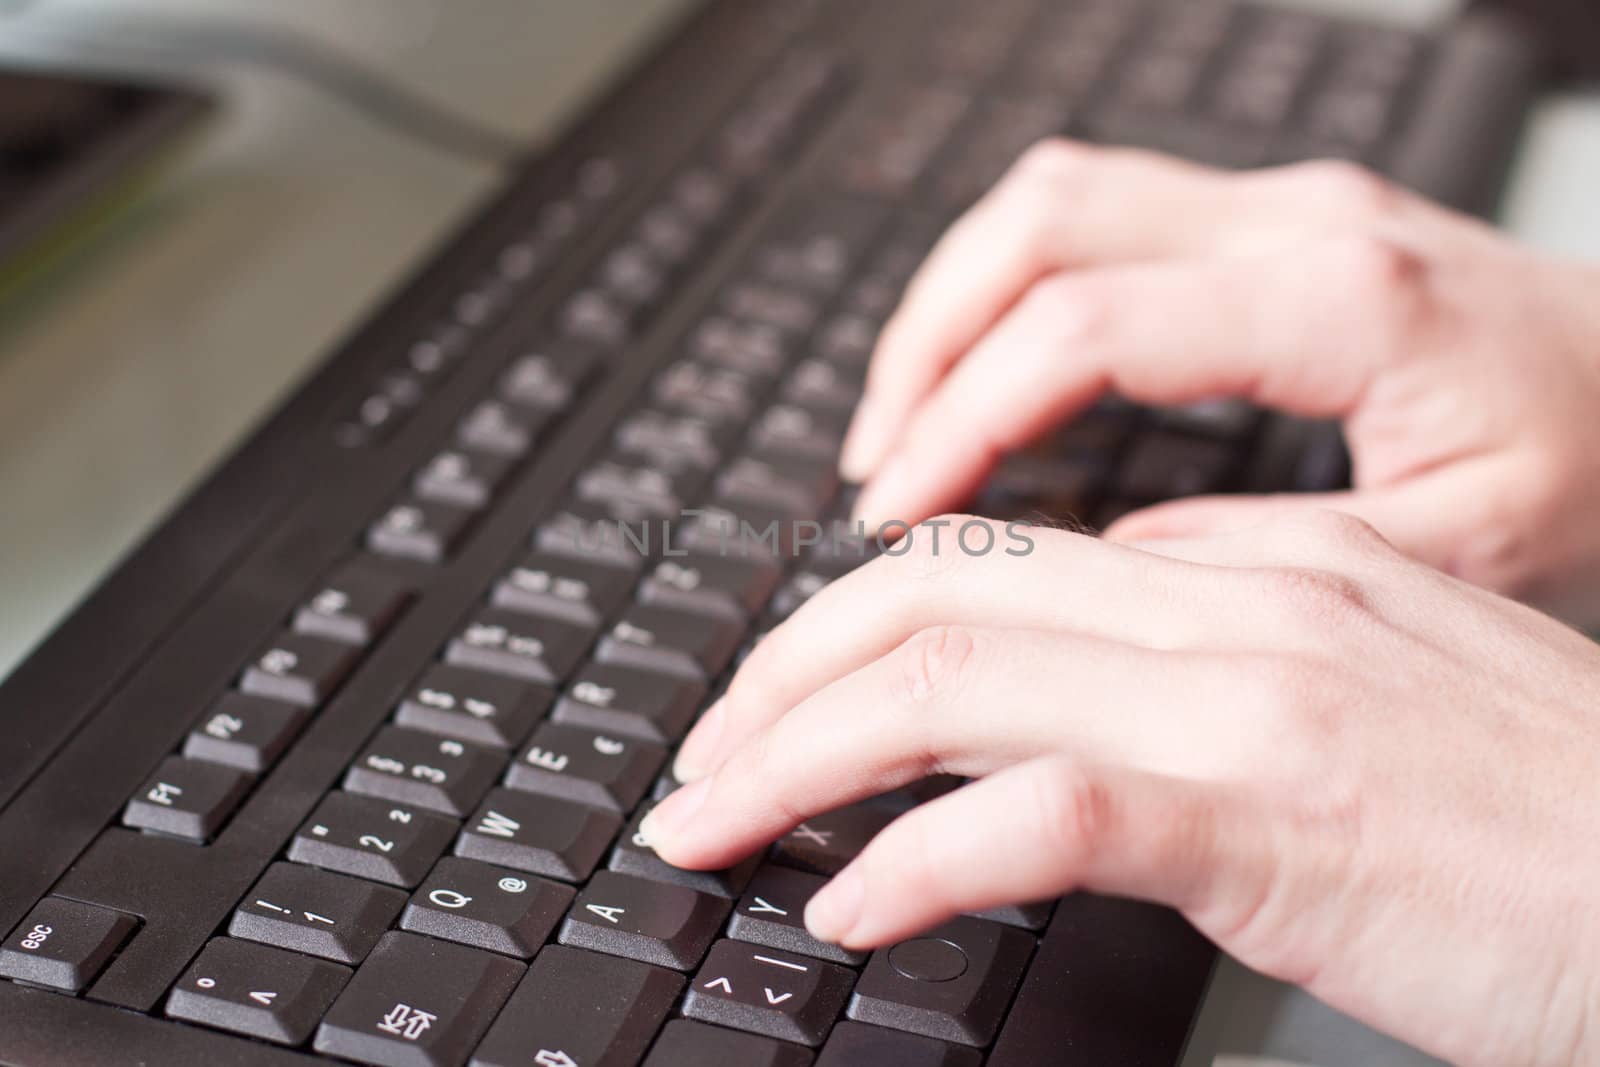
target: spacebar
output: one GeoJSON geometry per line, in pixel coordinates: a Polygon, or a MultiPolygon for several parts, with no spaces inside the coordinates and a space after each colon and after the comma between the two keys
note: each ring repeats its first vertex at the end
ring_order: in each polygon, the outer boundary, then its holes
{"type": "Polygon", "coordinates": [[[1081,895],[1062,900],[1046,932],[989,1061],[989,1067],[1019,1067],[1046,1062],[1065,1067],[1114,1063],[1128,1067],[1172,1067],[1179,1062],[1216,954],[1214,948],[1176,913],[1145,904],[1081,895]]]}

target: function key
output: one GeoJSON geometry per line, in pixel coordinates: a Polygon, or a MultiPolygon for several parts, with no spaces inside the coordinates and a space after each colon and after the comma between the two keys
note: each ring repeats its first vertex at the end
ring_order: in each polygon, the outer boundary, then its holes
{"type": "Polygon", "coordinates": [[[499,748],[509,748],[521,743],[553,700],[553,692],[548,688],[514,679],[441,664],[430,667],[403,700],[394,718],[399,725],[499,748]]]}
{"type": "Polygon", "coordinates": [[[565,678],[577,665],[592,639],[593,629],[550,619],[504,611],[485,611],[473,619],[449,645],[445,657],[450,664],[540,683],[553,684],[565,678]]]}
{"type": "Polygon", "coordinates": [[[846,1002],[855,979],[855,973],[844,967],[779,950],[727,940],[716,943],[691,984],[682,1009],[687,1017],[815,1047],[821,1045],[846,1002]]]}
{"type": "Polygon", "coordinates": [[[609,871],[598,872],[579,895],[561,929],[560,942],[679,970],[689,970],[702,959],[727,915],[729,903],[724,899],[680,886],[651,881],[609,871]]]}
{"type": "Polygon", "coordinates": [[[309,708],[323,704],[354,667],[358,657],[355,650],[340,644],[292,633],[284,633],[246,669],[241,678],[240,686],[243,692],[309,708]]]}
{"type": "Polygon", "coordinates": [[[218,700],[197,722],[187,737],[182,753],[186,758],[223,764],[256,774],[261,773],[273,765],[302,727],[308,716],[306,708],[237,692],[230,692],[218,700]]]}
{"type": "Polygon", "coordinates": [[[342,568],[296,612],[293,628],[297,633],[324,638],[356,646],[370,645],[398,618],[410,597],[410,591],[391,578],[379,573],[374,566],[351,564],[342,568]]]}
{"type": "Polygon", "coordinates": [[[512,461],[507,457],[466,449],[447,449],[438,453],[419,470],[413,480],[413,489],[421,499],[471,509],[481,509],[488,506],[512,469],[512,461]]]}
{"type": "Polygon", "coordinates": [[[122,821],[125,826],[200,842],[209,841],[227,820],[251,786],[255,776],[236,768],[173,755],[166,759],[124,809],[122,821]]]}
{"type": "Polygon", "coordinates": [[[364,959],[398,914],[406,899],[401,891],[356,878],[281,861],[270,866],[233,913],[228,930],[229,935],[347,964],[355,964],[364,959]]]}
{"type": "Polygon", "coordinates": [[[626,599],[635,579],[629,571],[546,553],[537,553],[527,558],[497,583],[492,595],[494,606],[508,610],[562,619],[578,625],[598,628],[626,599]]]}
{"type": "Polygon", "coordinates": [[[502,400],[491,399],[482,401],[467,414],[457,426],[457,441],[464,446],[511,459],[524,457],[551,421],[551,415],[546,411],[502,400]]]}
{"type": "Polygon", "coordinates": [[[402,727],[384,727],[348,769],[342,786],[350,792],[377,797],[397,803],[423,807],[460,818],[470,811],[493,784],[504,762],[504,754],[497,750],[402,727]]]}
{"type": "Polygon", "coordinates": [[[455,847],[456,855],[570,882],[581,882],[592,873],[621,824],[621,817],[594,807],[515,790],[497,789],[492,792],[467,823],[455,847]]]}
{"type": "Polygon", "coordinates": [[[505,783],[513,788],[550,795],[619,812],[631,810],[643,796],[668,755],[665,746],[634,738],[622,739],[575,727],[549,723],[538,728],[529,745],[507,772],[505,783]]]}
{"type": "Polygon", "coordinates": [[[670,744],[684,736],[707,691],[703,682],[623,666],[592,664],[582,669],[557,704],[551,717],[554,722],[670,744]]]}
{"type": "Polygon", "coordinates": [[[401,919],[402,929],[526,959],[532,958],[562,918],[575,895],[570,887],[465,859],[450,857],[442,858],[424,883],[415,891],[401,919]]]}
{"type": "Polygon", "coordinates": [[[379,555],[434,564],[443,562],[454,550],[473,521],[473,513],[466,509],[418,500],[408,500],[394,506],[369,527],[366,537],[367,547],[379,555]]]}
{"type": "Polygon", "coordinates": [[[135,930],[138,922],[131,916],[99,906],[52,896],[44,899],[33,908],[0,947],[0,976],[73,993],[82,991],[135,930]]]}
{"type": "Polygon", "coordinates": [[[327,795],[292,840],[287,853],[289,860],[406,888],[416,886],[455,835],[457,821],[428,811],[391,804],[378,799],[337,792],[327,795]]]}
{"type": "Polygon", "coordinates": [[[167,1016],[284,1045],[298,1045],[307,1040],[353,973],[346,967],[257,944],[225,938],[212,939],[174,987],[166,1005],[167,1016]]]}
{"type": "Polygon", "coordinates": [[[500,380],[500,394],[507,401],[532,408],[555,412],[568,410],[577,394],[597,372],[600,357],[592,347],[567,341],[556,341],[543,346],[518,358],[500,380]]]}

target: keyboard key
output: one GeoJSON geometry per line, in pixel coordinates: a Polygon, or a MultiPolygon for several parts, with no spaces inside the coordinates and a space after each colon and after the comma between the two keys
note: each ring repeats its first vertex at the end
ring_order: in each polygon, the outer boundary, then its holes
{"type": "Polygon", "coordinates": [[[399,890],[297,864],[280,862],[271,865],[235,910],[228,928],[229,935],[347,964],[361,963],[398,914],[406,898],[399,890]]]}
{"type": "Polygon", "coordinates": [[[1045,902],[1012,905],[991,909],[977,913],[975,917],[1018,927],[1036,932],[1044,930],[1053,915],[1055,906],[1054,900],[1045,902]]]}
{"type": "Polygon", "coordinates": [[[124,809],[122,821],[125,826],[203,842],[209,840],[227,820],[252,785],[255,776],[236,768],[174,755],[165,760],[124,809]]]}
{"type": "Polygon", "coordinates": [[[449,645],[444,658],[449,664],[550,685],[563,679],[575,668],[592,640],[592,630],[559,621],[503,611],[487,611],[478,615],[449,645]]]}
{"type": "Polygon", "coordinates": [[[738,903],[728,928],[729,936],[738,940],[859,967],[867,961],[867,953],[850,951],[839,946],[819,941],[810,935],[804,921],[805,908],[810,899],[828,881],[824,876],[773,866],[764,866],[755,874],[738,903]]]}
{"type": "Polygon", "coordinates": [[[689,360],[682,360],[672,365],[656,379],[653,394],[656,404],[669,412],[698,417],[715,425],[744,424],[753,415],[760,386],[757,380],[746,374],[689,360]]]}
{"type": "Polygon", "coordinates": [[[463,1065],[524,973],[523,965],[492,953],[401,932],[387,934],[338,999],[317,1032],[313,1048],[319,1053],[386,1067],[409,1067],[416,1064],[463,1065]]]}
{"type": "Polygon", "coordinates": [[[845,1004],[856,975],[845,967],[774,949],[725,940],[715,944],[691,984],[683,1005],[684,1016],[715,1024],[753,1032],[814,1047],[821,1045],[845,1004]]]}
{"type": "Polygon", "coordinates": [[[831,464],[836,461],[848,424],[838,413],[812,409],[794,404],[780,403],[769,407],[757,422],[751,433],[751,445],[764,453],[831,464]]]}
{"type": "Polygon", "coordinates": [[[378,797],[400,804],[426,808],[463,818],[493,785],[505,762],[505,755],[497,750],[402,727],[384,727],[346,772],[343,787],[349,792],[378,797]]]}
{"type": "Polygon", "coordinates": [[[359,654],[349,647],[325,640],[285,632],[245,670],[239,686],[244,692],[310,708],[323,704],[355,666],[359,654]]]}
{"type": "Polygon", "coordinates": [[[403,929],[526,959],[532,958],[562,918],[573,899],[574,891],[566,886],[465,859],[442,858],[408,903],[399,926],[403,929]]]}
{"type": "Polygon", "coordinates": [[[518,459],[528,454],[544,429],[551,421],[551,415],[539,409],[499,400],[484,400],[466,415],[458,426],[457,439],[462,446],[511,459],[518,459]]]}
{"type": "Polygon", "coordinates": [[[702,682],[628,667],[593,664],[581,669],[552,712],[552,721],[611,734],[619,734],[672,745],[683,737],[705,697],[706,689],[702,682]]]}
{"type": "Polygon", "coordinates": [[[503,398],[515,404],[556,413],[569,411],[578,392],[595,373],[598,363],[594,348],[568,342],[554,342],[518,358],[501,378],[499,391],[503,398]]]}
{"type": "Polygon", "coordinates": [[[327,795],[292,840],[287,854],[290,860],[408,889],[418,884],[454,836],[458,823],[444,816],[342,791],[327,795]]]}
{"type": "Polygon", "coordinates": [[[740,558],[695,556],[661,561],[640,585],[639,599],[642,603],[722,616],[740,622],[759,611],[769,598],[782,573],[776,564],[761,560],[740,558]]]}
{"type": "Polygon", "coordinates": [[[641,455],[675,458],[679,463],[694,465],[707,472],[721,464],[725,450],[733,443],[733,434],[703,419],[647,409],[634,413],[625,419],[614,434],[614,440],[619,448],[641,455]]]}
{"type": "Polygon", "coordinates": [[[353,973],[346,967],[257,944],[223,937],[210,941],[173,988],[165,1009],[167,1016],[284,1045],[299,1045],[306,1041],[353,973]]]}
{"type": "Polygon", "coordinates": [[[716,489],[720,498],[745,501],[801,516],[821,515],[839,487],[838,475],[833,461],[777,456],[746,456],[733,461],[717,479],[716,489]]]}
{"type": "Polygon", "coordinates": [[[367,547],[381,556],[414,560],[430,564],[441,563],[451,555],[473,521],[473,512],[459,507],[417,500],[408,500],[392,507],[369,527],[366,538],[367,547]]]}
{"type": "Polygon", "coordinates": [[[805,1067],[812,1062],[810,1053],[801,1046],[686,1020],[680,1019],[669,1022],[642,1067],[705,1067],[710,1064],[736,1064],[740,1067],[805,1067]]]}
{"type": "Polygon", "coordinates": [[[186,739],[182,753],[186,758],[224,764],[256,775],[271,767],[301,729],[309,715],[304,707],[231,691],[218,700],[198,721],[186,739]]]}
{"type": "Polygon", "coordinates": [[[410,592],[394,579],[377,574],[371,566],[349,565],[339,571],[295,614],[294,631],[308,636],[324,638],[359,647],[370,645],[398,618],[410,597],[410,592]]]}
{"type": "Polygon", "coordinates": [[[897,1067],[980,1067],[982,1054],[974,1049],[879,1027],[846,1021],[836,1025],[816,1062],[816,1067],[878,1067],[889,1063],[897,1067]]]}
{"type": "Polygon", "coordinates": [[[552,689],[515,679],[443,664],[430,667],[402,702],[394,719],[399,725],[498,748],[510,748],[522,742],[554,698],[552,689]]]}
{"type": "Polygon", "coordinates": [[[780,864],[800,870],[831,877],[841,871],[894,817],[894,812],[871,805],[857,804],[813,817],[790,832],[773,846],[773,858],[780,864]]]}
{"type": "Polygon", "coordinates": [[[981,1048],[993,1039],[1033,949],[1034,938],[1015,928],[962,916],[922,935],[873,953],[847,1009],[851,1019],[981,1048]]]}
{"type": "Polygon", "coordinates": [[[797,524],[789,513],[748,502],[719,497],[689,515],[674,533],[674,544],[687,551],[702,555],[771,562],[783,567],[793,558],[797,547],[797,524]]]}
{"type": "Polygon", "coordinates": [[[540,727],[534,734],[529,745],[507,771],[505,785],[620,812],[630,811],[641,799],[667,758],[667,748],[656,743],[632,738],[623,739],[579,728],[552,723],[540,727]]]}
{"type": "Polygon", "coordinates": [[[651,881],[609,871],[600,872],[582,889],[560,930],[560,943],[584,948],[680,970],[690,970],[699,962],[717,935],[730,907],[728,900],[679,886],[651,881]]]}
{"type": "Polygon", "coordinates": [[[651,555],[653,543],[648,536],[649,528],[657,523],[657,517],[638,515],[619,519],[612,509],[584,501],[570,501],[538,526],[534,539],[535,547],[544,552],[586,560],[636,573],[643,569],[645,558],[651,555]]]}
{"type": "Polygon", "coordinates": [[[610,870],[648,879],[682,886],[729,899],[737,897],[760,863],[760,853],[750,856],[732,868],[718,871],[692,871],[673,866],[660,859],[639,833],[640,823],[655,802],[642,805],[625,828],[610,856],[608,866],[610,870]]]}
{"type": "Polygon", "coordinates": [[[138,921],[132,916],[99,906],[51,896],[38,903],[0,946],[0,976],[73,993],[82,991],[135,930],[138,921]]]}
{"type": "Polygon", "coordinates": [[[738,646],[743,627],[735,621],[648,605],[632,606],[600,641],[596,655],[598,662],[665,672],[693,679],[713,679],[727,666],[738,646]]]}
{"type": "Polygon", "coordinates": [[[457,855],[569,882],[581,882],[591,874],[622,823],[619,815],[552,797],[499,788],[492,792],[468,822],[454,847],[457,855]]]}
{"type": "Polygon", "coordinates": [[[418,471],[413,481],[413,491],[423,500],[469,509],[481,509],[487,507],[511,472],[513,460],[506,456],[464,448],[444,450],[437,454],[418,471]]]}
{"type": "Polygon", "coordinates": [[[580,500],[595,502],[621,502],[660,516],[676,516],[699,487],[701,479],[698,474],[674,471],[661,464],[652,464],[646,457],[617,454],[591,465],[576,480],[576,494],[580,500]]]}
{"type": "Polygon", "coordinates": [[[527,1067],[531,1065],[577,1066],[638,1063],[670,1012],[685,981],[681,975],[655,966],[553,944],[542,950],[474,1056],[472,1067],[527,1067]]]}
{"type": "Polygon", "coordinates": [[[546,553],[538,553],[527,558],[496,584],[491,600],[497,608],[558,619],[597,629],[626,599],[634,583],[634,575],[628,570],[546,553]]]}

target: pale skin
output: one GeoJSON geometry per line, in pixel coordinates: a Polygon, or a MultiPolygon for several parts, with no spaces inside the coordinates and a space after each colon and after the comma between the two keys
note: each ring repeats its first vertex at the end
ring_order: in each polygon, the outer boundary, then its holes
{"type": "Polygon", "coordinates": [[[1186,501],[1128,517],[1103,540],[1039,529],[1031,555],[934,553],[928,537],[833,584],[760,644],[682,748],[675,770],[687,785],[654,810],[644,832],[666,860],[691,868],[722,868],[816,814],[939,772],[976,781],[897,820],[810,902],[806,921],[816,935],[860,950],[891,943],[956,914],[1087,889],[1167,903],[1234,956],[1430,1052],[1462,1064],[1600,1063],[1600,908],[1600,648],[1566,625],[1502,594],[1587,622],[1600,601],[1600,509],[1590,503],[1600,463],[1600,271],[1536,257],[1480,226],[1335,164],[1232,177],[1144,155],[1050,143],[1034,151],[942,241],[885,333],[843,460],[844,474],[865,481],[864,518],[920,520],[965,498],[996,461],[1112,389],[1151,404],[1240,394],[1278,409],[1343,420],[1356,462],[1356,489],[1323,497],[1186,501]]]}

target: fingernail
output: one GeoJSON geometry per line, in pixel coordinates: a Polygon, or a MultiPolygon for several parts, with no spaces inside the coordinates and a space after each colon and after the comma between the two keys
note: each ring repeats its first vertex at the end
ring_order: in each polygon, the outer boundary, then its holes
{"type": "Polygon", "coordinates": [[[649,847],[659,851],[662,845],[670,845],[688,829],[703,806],[711,784],[708,778],[678,789],[652,809],[641,822],[639,832],[649,847]]]}
{"type": "Polygon", "coordinates": [[[805,924],[812,936],[826,943],[837,944],[855,927],[861,915],[865,893],[864,880],[856,867],[852,866],[845,869],[811,899],[805,910],[805,924]]]}
{"type": "Polygon", "coordinates": [[[718,743],[723,731],[725,715],[724,708],[726,698],[721,698],[714,703],[701,718],[684,742],[674,763],[673,774],[682,783],[692,783],[703,778],[714,769],[718,743]]]}
{"type": "Polygon", "coordinates": [[[872,524],[883,523],[894,517],[890,508],[898,506],[897,501],[902,499],[914,473],[910,458],[902,454],[897,454],[888,461],[864,488],[853,510],[852,520],[872,524]]]}

